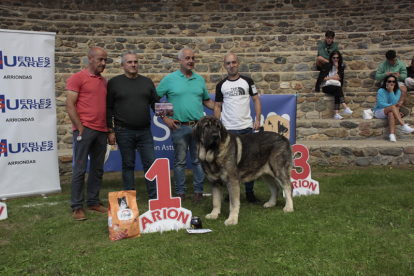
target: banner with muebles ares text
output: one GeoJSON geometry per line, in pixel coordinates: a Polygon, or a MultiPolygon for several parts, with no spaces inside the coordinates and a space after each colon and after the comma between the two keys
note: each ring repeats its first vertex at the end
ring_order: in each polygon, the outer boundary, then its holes
{"type": "Polygon", "coordinates": [[[9,198],[45,194],[56,193],[61,191],[59,178],[56,119],[54,60],[55,33],[35,32],[8,30],[0,30],[0,130],[0,198],[9,198]]]}

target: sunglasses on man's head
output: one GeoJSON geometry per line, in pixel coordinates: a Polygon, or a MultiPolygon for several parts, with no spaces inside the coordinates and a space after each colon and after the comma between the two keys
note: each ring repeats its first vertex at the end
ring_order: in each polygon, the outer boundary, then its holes
{"type": "Polygon", "coordinates": [[[395,83],[397,81],[394,81],[388,80],[387,83],[395,83]]]}

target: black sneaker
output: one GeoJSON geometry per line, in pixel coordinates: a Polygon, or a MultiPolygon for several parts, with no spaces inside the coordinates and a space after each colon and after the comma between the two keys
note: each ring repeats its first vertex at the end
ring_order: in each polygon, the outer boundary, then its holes
{"type": "Polygon", "coordinates": [[[255,197],[254,193],[246,193],[246,199],[248,202],[253,204],[261,202],[255,197]]]}

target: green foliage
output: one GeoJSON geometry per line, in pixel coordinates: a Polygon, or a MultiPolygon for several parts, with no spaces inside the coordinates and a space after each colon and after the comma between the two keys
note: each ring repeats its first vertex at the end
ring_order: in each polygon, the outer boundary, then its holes
{"type": "MultiPolygon", "coordinates": [[[[61,184],[64,193],[47,197],[26,198],[7,201],[9,218],[0,222],[0,275],[414,275],[413,187],[414,171],[395,168],[387,168],[343,169],[337,170],[319,168],[312,172],[320,183],[320,195],[294,197],[295,212],[286,214],[282,210],[286,200],[280,195],[276,208],[265,209],[260,205],[249,205],[245,199],[243,186],[238,226],[225,227],[224,223],[229,213],[229,203],[223,203],[221,215],[218,220],[208,220],[203,217],[212,210],[212,197],[205,197],[200,204],[192,203],[192,174],[187,175],[187,199],[182,206],[202,217],[203,227],[214,231],[207,234],[188,234],[185,230],[146,234],[138,238],[113,242],[108,239],[107,215],[87,213],[87,221],[73,221],[70,208],[70,179],[62,178],[61,184]]],[[[108,192],[123,189],[119,174],[115,177],[109,173],[105,177],[100,197],[106,207],[108,192]]],[[[148,200],[142,175],[136,178],[138,205],[141,213],[148,211],[148,200]]],[[[270,196],[270,191],[260,179],[255,185],[256,196],[264,203],[270,196]]],[[[205,192],[211,192],[206,180],[205,192]]]]}

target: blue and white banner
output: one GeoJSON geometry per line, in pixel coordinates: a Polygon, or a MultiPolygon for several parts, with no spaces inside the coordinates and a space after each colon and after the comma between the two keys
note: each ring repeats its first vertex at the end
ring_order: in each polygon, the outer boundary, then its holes
{"type": "Polygon", "coordinates": [[[0,186],[0,198],[8,198],[61,192],[58,165],[55,92],[55,72],[54,61],[55,33],[33,32],[9,30],[0,30],[0,129],[0,173],[1,177],[0,186]]]}
{"type": "MultiPolygon", "coordinates": [[[[279,134],[282,127],[284,131],[289,132],[289,139],[293,145],[295,142],[296,114],[296,95],[259,95],[262,107],[262,113],[260,121],[262,127],[265,123],[269,123],[268,117],[275,115],[282,117],[285,123],[279,126],[279,134]],[[286,125],[288,121],[290,125],[286,125]]],[[[153,119],[151,129],[154,138],[155,154],[156,159],[159,158],[168,158],[170,162],[171,170],[173,165],[174,153],[173,145],[171,139],[171,132],[161,119],[155,116],[151,110],[151,114],[153,119]]],[[[122,161],[119,149],[116,151],[111,151],[108,159],[104,166],[104,171],[122,171],[122,161]]],[[[135,170],[143,170],[138,152],[136,154],[136,165],[135,170]]],[[[255,119],[254,105],[252,99],[250,105],[252,118],[255,119]]],[[[213,111],[204,107],[205,115],[213,115],[213,111]]],[[[187,160],[187,167],[191,169],[191,159],[188,153],[187,160]]],[[[211,99],[215,101],[215,94],[210,94],[211,99]]],[[[161,101],[161,102],[165,101],[165,97],[159,101],[161,101]]],[[[267,126],[269,125],[265,125],[265,131],[267,126]]]]}

